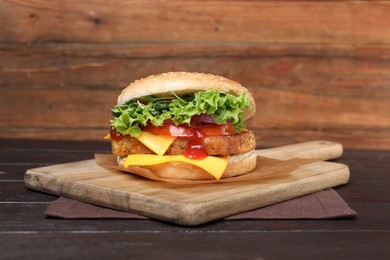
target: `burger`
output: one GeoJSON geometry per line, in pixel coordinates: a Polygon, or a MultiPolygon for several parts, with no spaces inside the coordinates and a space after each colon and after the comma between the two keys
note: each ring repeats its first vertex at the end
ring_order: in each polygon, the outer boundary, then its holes
{"type": "Polygon", "coordinates": [[[244,121],[255,114],[255,102],[248,90],[240,84],[220,76],[210,74],[182,72],[169,72],[144,78],[132,83],[122,91],[117,100],[117,104],[112,110],[111,130],[107,137],[111,139],[112,153],[117,156],[119,165],[129,169],[142,167],[151,171],[160,178],[195,180],[204,180],[228,178],[249,173],[256,167],[257,156],[255,152],[256,142],[253,132],[246,128],[244,121]]]}

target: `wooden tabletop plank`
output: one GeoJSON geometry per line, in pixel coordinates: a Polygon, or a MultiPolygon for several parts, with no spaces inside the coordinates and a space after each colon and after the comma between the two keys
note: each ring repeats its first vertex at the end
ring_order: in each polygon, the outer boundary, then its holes
{"type": "MultiPolygon", "coordinates": [[[[185,232],[193,230],[195,228],[174,225],[164,222],[156,220],[102,219],[81,219],[77,220],[46,218],[43,214],[49,202],[41,202],[30,202],[16,203],[18,202],[1,203],[1,210],[0,215],[3,225],[0,226],[0,232],[21,232],[25,230],[39,232],[61,232],[79,230],[84,230],[85,232],[96,233],[102,232],[113,233],[121,231],[135,232],[158,231],[168,231],[185,232]]],[[[318,231],[327,232],[368,232],[375,231],[377,232],[390,229],[390,222],[386,220],[390,219],[390,203],[349,203],[350,207],[354,209],[358,212],[358,218],[354,219],[344,219],[324,221],[322,220],[221,220],[197,226],[195,230],[199,232],[222,232],[227,231],[234,232],[234,230],[241,232],[260,231],[267,231],[272,232],[289,231],[314,232],[318,231]]]]}
{"type": "Polygon", "coordinates": [[[303,233],[299,230],[293,231],[284,231],[268,232],[253,230],[246,232],[200,232],[196,230],[185,232],[173,232],[169,231],[121,232],[106,233],[69,231],[70,232],[33,232],[0,234],[3,248],[8,248],[1,255],[7,259],[12,258],[38,258],[43,256],[47,258],[56,258],[60,256],[64,258],[88,258],[92,259],[107,258],[124,258],[147,259],[155,258],[172,259],[188,259],[211,258],[217,257],[221,259],[236,258],[246,258],[250,259],[259,258],[286,259],[285,257],[300,259],[331,259],[335,257],[343,259],[347,258],[356,259],[386,259],[388,255],[388,242],[390,238],[390,232],[333,232],[322,231],[303,233]],[[44,245],[50,240],[50,246],[44,245]],[[19,247],[23,244],[23,250],[19,247]]]}
{"type": "Polygon", "coordinates": [[[11,140],[1,140],[0,145],[6,143],[11,156],[8,158],[3,145],[0,150],[0,171],[5,172],[0,179],[0,239],[2,247],[7,249],[2,254],[3,258],[20,257],[43,257],[54,258],[59,255],[66,257],[135,257],[139,256],[176,258],[205,256],[209,257],[217,255],[221,257],[237,256],[238,251],[243,258],[261,257],[266,258],[282,258],[287,255],[294,258],[311,258],[321,256],[328,259],[336,256],[344,258],[369,258],[384,259],[390,256],[388,245],[390,238],[390,177],[389,152],[383,151],[355,150],[345,150],[342,157],[333,161],[347,164],[351,170],[350,182],[335,189],[358,215],[356,219],[322,220],[262,220],[218,221],[199,226],[195,228],[178,226],[155,220],[69,220],[46,218],[43,213],[48,203],[58,197],[26,189],[23,183],[24,170],[28,166],[57,164],[58,160],[53,153],[64,155],[64,162],[75,157],[65,157],[73,153],[78,159],[82,159],[94,150],[106,150],[106,143],[92,142],[70,142],[11,140]],[[16,159],[19,155],[25,158],[26,147],[32,151],[36,148],[36,155],[30,157],[26,164],[18,164],[16,159]],[[19,245],[24,245],[21,251],[19,245]],[[49,243],[50,247],[43,246],[49,243]]]}
{"type": "Polygon", "coordinates": [[[0,21],[7,29],[0,32],[0,37],[8,42],[64,42],[68,41],[89,42],[136,42],[159,41],[168,42],[177,41],[186,42],[229,41],[274,43],[325,43],[365,45],[372,43],[383,45],[390,43],[390,36],[386,34],[390,5],[385,1],[284,1],[282,5],[276,4],[272,1],[208,1],[201,5],[196,1],[143,1],[135,3],[122,0],[109,3],[103,0],[98,0],[93,3],[86,1],[75,1],[63,2],[57,0],[49,2],[41,1],[24,1],[23,4],[16,1],[7,2],[0,11],[0,21]]]}

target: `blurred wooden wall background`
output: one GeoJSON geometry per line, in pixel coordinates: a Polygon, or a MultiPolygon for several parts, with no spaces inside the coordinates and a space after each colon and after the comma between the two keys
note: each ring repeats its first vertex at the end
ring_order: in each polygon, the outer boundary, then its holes
{"type": "Polygon", "coordinates": [[[340,142],[347,148],[390,149],[390,1],[169,1],[41,0],[0,0],[0,138],[66,139],[101,140],[109,128],[110,109],[115,103],[120,90],[136,79],[152,74],[169,71],[193,71],[214,73],[237,81],[249,88],[256,98],[257,114],[247,125],[254,130],[259,146],[271,146],[315,139],[325,139],[340,142]]]}

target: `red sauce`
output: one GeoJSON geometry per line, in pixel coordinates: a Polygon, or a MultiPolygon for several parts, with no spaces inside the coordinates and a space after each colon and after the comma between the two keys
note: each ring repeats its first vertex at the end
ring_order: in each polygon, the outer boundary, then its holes
{"type": "Polygon", "coordinates": [[[192,134],[190,137],[186,137],[188,141],[185,153],[182,155],[190,159],[194,159],[196,160],[203,159],[208,156],[203,144],[204,140],[204,135],[201,131],[200,129],[194,128],[191,130],[192,134]]]}
{"type": "Polygon", "coordinates": [[[199,121],[191,121],[191,126],[184,124],[176,126],[172,120],[166,120],[163,125],[158,127],[151,125],[142,128],[143,131],[147,131],[154,134],[170,136],[174,136],[187,139],[188,142],[184,156],[191,159],[203,159],[208,156],[203,144],[204,144],[204,138],[208,137],[230,135],[235,133],[234,126],[230,123],[223,125],[219,125],[215,123],[207,123],[199,121]]]}
{"type": "Polygon", "coordinates": [[[110,132],[111,139],[118,142],[122,140],[123,139],[123,135],[115,130],[116,129],[111,129],[110,132]]]}

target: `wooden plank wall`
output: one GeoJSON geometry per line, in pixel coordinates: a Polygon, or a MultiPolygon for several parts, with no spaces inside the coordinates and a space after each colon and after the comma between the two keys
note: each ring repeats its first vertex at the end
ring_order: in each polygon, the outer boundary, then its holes
{"type": "Polygon", "coordinates": [[[50,0],[0,0],[0,138],[68,139],[100,140],[108,130],[110,111],[120,90],[136,79],[152,74],[169,71],[193,71],[214,73],[240,82],[249,88],[256,98],[258,112],[247,124],[255,132],[259,146],[270,146],[316,139],[325,139],[341,142],[346,148],[390,149],[390,1],[160,1],[50,0]]]}

